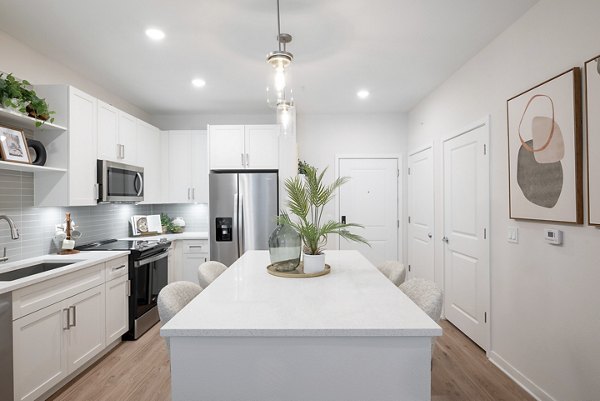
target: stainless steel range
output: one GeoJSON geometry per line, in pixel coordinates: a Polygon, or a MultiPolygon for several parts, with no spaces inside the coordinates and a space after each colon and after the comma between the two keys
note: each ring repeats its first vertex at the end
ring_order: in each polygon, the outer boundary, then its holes
{"type": "Polygon", "coordinates": [[[129,278],[131,282],[131,294],[129,298],[129,330],[122,338],[126,340],[135,340],[148,330],[159,321],[157,305],[157,298],[160,291],[168,282],[168,249],[171,243],[165,239],[157,240],[141,240],[135,241],[111,239],[78,246],[77,249],[84,251],[130,251],[129,260],[129,278]]]}

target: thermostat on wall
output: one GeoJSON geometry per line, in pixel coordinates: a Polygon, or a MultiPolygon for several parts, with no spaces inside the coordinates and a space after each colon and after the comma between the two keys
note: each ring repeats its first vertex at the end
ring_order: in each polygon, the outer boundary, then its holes
{"type": "Polygon", "coordinates": [[[562,237],[562,231],[554,229],[545,229],[545,238],[546,242],[547,242],[554,245],[561,245],[563,240],[562,237]]]}

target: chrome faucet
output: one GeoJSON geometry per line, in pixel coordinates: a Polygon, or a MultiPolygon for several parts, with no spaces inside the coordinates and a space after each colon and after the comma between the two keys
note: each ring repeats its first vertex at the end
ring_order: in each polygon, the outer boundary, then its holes
{"type": "Polygon", "coordinates": [[[0,220],[6,220],[10,228],[11,233],[11,237],[14,241],[15,240],[19,239],[19,232],[13,220],[9,217],[5,215],[0,215],[0,220]]]}
{"type": "MultiPolygon", "coordinates": [[[[5,215],[0,215],[0,220],[6,220],[10,228],[11,233],[11,237],[14,241],[15,240],[19,239],[19,232],[13,220],[9,217],[5,215]]],[[[3,255],[4,256],[0,257],[0,262],[5,262],[9,259],[6,255],[7,251],[5,246],[4,250],[3,255]]]]}

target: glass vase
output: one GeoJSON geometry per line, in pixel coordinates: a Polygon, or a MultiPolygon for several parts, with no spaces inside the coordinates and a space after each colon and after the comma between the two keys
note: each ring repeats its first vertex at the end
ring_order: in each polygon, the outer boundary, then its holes
{"type": "Polygon", "coordinates": [[[298,266],[300,262],[302,240],[300,236],[290,225],[278,225],[269,238],[269,250],[271,262],[277,270],[282,272],[295,270],[298,266]]]}

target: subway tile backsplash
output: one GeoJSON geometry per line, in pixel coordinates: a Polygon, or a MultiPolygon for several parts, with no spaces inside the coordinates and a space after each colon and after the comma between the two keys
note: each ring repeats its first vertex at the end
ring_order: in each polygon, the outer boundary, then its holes
{"type": "Polygon", "coordinates": [[[80,244],[111,238],[123,238],[131,235],[129,220],[131,216],[136,215],[167,213],[171,217],[181,216],[186,221],[186,231],[208,231],[208,204],[191,205],[185,204],[138,205],[105,204],[96,206],[60,208],[42,208],[34,207],[33,174],[4,170],[0,170],[0,215],[6,215],[13,219],[19,230],[21,237],[17,240],[11,240],[8,224],[4,221],[0,221],[0,255],[6,246],[9,262],[56,252],[58,245],[54,243],[55,225],[64,222],[65,212],[71,212],[72,218],[83,235],[76,243],[80,244]]]}

